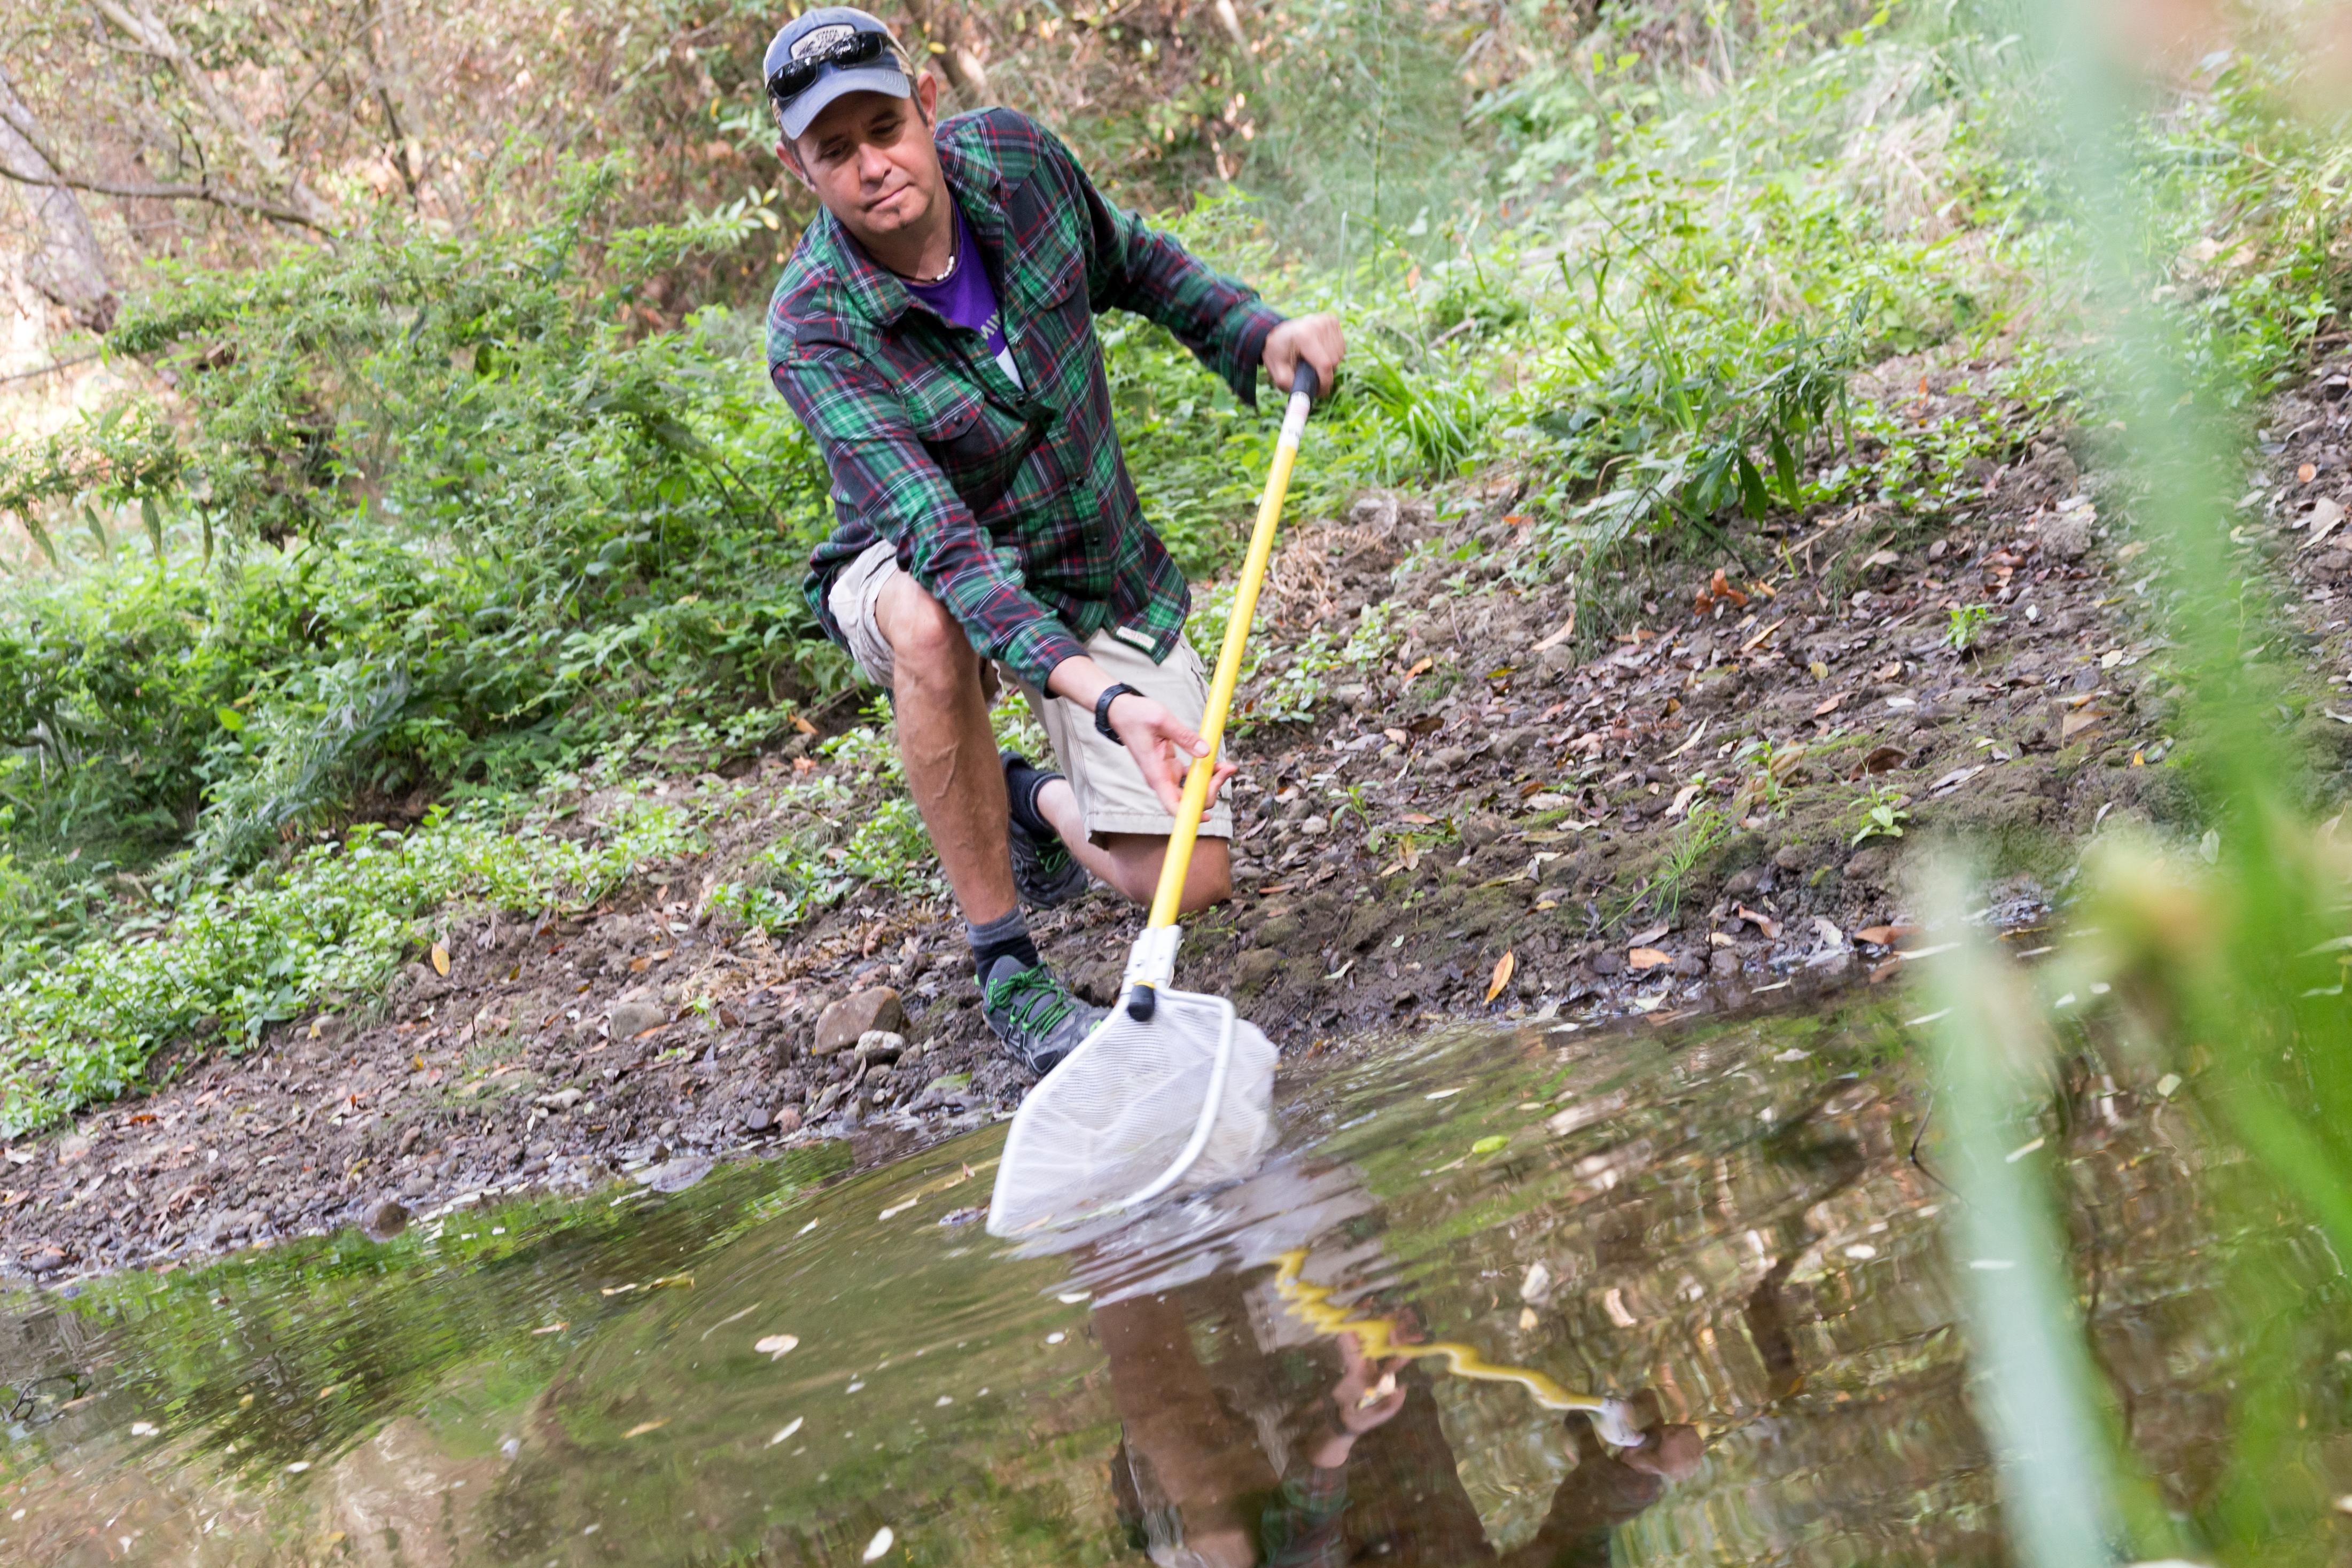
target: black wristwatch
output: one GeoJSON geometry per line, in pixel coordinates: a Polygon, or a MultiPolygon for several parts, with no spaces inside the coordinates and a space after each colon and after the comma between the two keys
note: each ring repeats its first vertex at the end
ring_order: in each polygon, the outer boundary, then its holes
{"type": "Polygon", "coordinates": [[[1124,744],[1122,738],[1109,722],[1108,714],[1111,706],[1118,697],[1123,695],[1138,695],[1133,687],[1122,683],[1114,683],[1100,693],[1094,706],[1094,723],[1099,734],[1117,744],[1124,744]]]}

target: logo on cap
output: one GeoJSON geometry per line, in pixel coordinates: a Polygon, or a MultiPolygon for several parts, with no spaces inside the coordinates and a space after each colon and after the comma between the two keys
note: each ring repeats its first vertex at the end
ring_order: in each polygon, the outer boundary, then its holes
{"type": "Polygon", "coordinates": [[[791,57],[797,62],[827,51],[855,37],[857,30],[854,26],[846,24],[828,24],[812,29],[791,46],[791,57]]]}

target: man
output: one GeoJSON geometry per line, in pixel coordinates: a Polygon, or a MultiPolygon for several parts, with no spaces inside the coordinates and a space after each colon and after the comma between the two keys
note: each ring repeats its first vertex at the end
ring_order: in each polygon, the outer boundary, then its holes
{"type": "MultiPolygon", "coordinates": [[[[1094,313],[1125,308],[1165,325],[1249,402],[1259,368],[1286,393],[1302,360],[1326,387],[1345,347],[1336,318],[1286,319],[1099,195],[1066,146],[1035,121],[1001,108],[937,120],[937,85],[870,14],[832,6],[805,13],[776,35],[763,68],[782,131],[778,155],[823,205],[777,285],[768,322],[771,378],[817,440],[831,476],[838,524],[814,555],[806,590],[823,624],[892,697],[907,780],[965,920],[987,1021],[1016,1059],[1042,1075],[1079,1042],[1101,1015],[1076,1000],[1040,959],[1020,909],[1075,897],[1091,875],[1139,902],[1154,889],[1185,770],[1199,755],[1206,677],[1181,632],[1190,598],[1181,574],[1143,520],[1112,422],[1094,313]],[[1059,773],[996,751],[987,716],[999,666],[1021,683],[1055,749],[1059,773]]],[[[1231,812],[1217,802],[1204,822],[1184,889],[1188,911],[1229,895],[1231,812]]]]}

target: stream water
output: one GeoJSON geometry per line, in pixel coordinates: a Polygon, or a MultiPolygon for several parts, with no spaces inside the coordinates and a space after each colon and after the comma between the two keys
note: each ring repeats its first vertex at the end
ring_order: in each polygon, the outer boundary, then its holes
{"type": "MultiPolygon", "coordinates": [[[[858,1174],[839,1145],[718,1174],[696,1187],[455,1215],[381,1244],[351,1235],[11,1302],[0,1321],[0,1563],[231,1564],[1174,1563],[1826,1563],[1999,1562],[1992,1475],[1969,1404],[1953,1266],[1938,1236],[1939,1186],[1889,1019],[1867,1009],[1654,1030],[1464,1032],[1326,1059],[1286,1091],[1282,1151],[1244,1186],[1161,1209],[1114,1239],[1065,1253],[994,1242],[980,1225],[1002,1128],[858,1174]],[[1462,1376],[1440,1355],[1366,1364],[1359,1350],[1376,1338],[1456,1342],[1489,1364],[1629,1402],[1644,1441],[1622,1448],[1508,1378],[1462,1376]]],[[[2087,1082],[2053,1145],[2070,1175],[2095,1329],[2137,1442],[2193,1493],[2226,1385],[2199,1143],[2179,1110],[2087,1082]]]]}

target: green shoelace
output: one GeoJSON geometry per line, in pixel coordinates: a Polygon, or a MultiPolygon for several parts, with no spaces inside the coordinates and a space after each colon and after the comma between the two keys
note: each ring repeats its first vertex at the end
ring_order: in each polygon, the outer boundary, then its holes
{"type": "Polygon", "coordinates": [[[1022,970],[1010,977],[989,981],[983,997],[988,1009],[1008,1015],[1015,1029],[1024,1035],[1037,1036],[1049,1031],[1072,1011],[1074,1004],[1066,990],[1049,970],[1041,966],[1022,970]]]}

